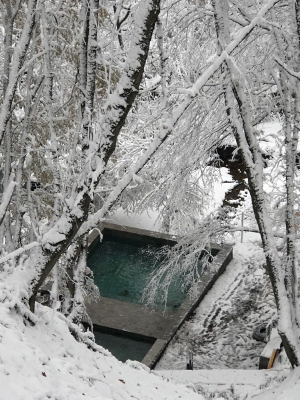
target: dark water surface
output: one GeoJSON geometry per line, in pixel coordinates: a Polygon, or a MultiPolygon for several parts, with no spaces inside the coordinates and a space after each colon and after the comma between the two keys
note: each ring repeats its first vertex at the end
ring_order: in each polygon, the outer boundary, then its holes
{"type": "Polygon", "coordinates": [[[97,344],[107,349],[120,361],[125,362],[127,359],[139,361],[141,362],[152,346],[154,342],[145,341],[127,337],[120,336],[119,334],[108,333],[94,330],[95,340],[97,344]]]}
{"type": "MultiPolygon", "coordinates": [[[[157,252],[161,247],[141,242],[137,242],[126,238],[105,237],[103,241],[94,248],[88,258],[88,266],[93,271],[95,283],[99,288],[101,296],[128,302],[137,303],[141,303],[142,292],[146,285],[150,274],[154,269],[159,267],[161,261],[157,260],[153,252],[157,252]]],[[[186,297],[186,291],[181,288],[179,282],[173,282],[170,286],[166,308],[175,312],[186,297]]],[[[157,308],[164,308],[164,304],[156,303],[157,308]]]]}

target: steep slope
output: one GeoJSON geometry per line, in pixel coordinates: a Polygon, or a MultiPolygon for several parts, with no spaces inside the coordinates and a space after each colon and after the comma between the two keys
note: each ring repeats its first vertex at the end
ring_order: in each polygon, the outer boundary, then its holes
{"type": "Polygon", "coordinates": [[[175,384],[162,379],[137,362],[128,361],[126,365],[116,360],[108,351],[104,350],[100,353],[88,349],[85,344],[77,342],[70,333],[64,321],[59,318],[57,312],[41,306],[37,308],[38,322],[34,327],[24,323],[23,319],[14,311],[6,308],[4,303],[0,305],[0,400],[41,400],[45,399],[60,400],[94,399],[101,400],[113,399],[117,400],[126,399],[151,400],[168,399],[203,400],[203,397],[180,385],[175,384]]]}

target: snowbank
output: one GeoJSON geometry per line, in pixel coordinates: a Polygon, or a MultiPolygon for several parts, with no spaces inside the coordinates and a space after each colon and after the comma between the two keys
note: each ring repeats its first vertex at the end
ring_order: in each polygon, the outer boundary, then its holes
{"type": "Polygon", "coordinates": [[[265,386],[267,382],[276,378],[278,371],[270,370],[238,370],[234,369],[220,370],[215,370],[173,371],[158,371],[158,374],[174,381],[186,384],[190,387],[194,386],[196,389],[205,393],[207,397],[215,398],[220,396],[219,400],[223,398],[242,399],[249,399],[250,395],[259,391],[260,387],[265,386]]]}
{"type": "Polygon", "coordinates": [[[107,351],[103,349],[102,354],[90,350],[82,343],[78,343],[69,332],[65,322],[58,318],[58,315],[47,307],[39,306],[37,310],[38,321],[36,326],[25,325],[21,317],[13,311],[9,310],[2,304],[0,310],[0,400],[65,400],[90,399],[105,400],[112,399],[117,400],[126,399],[151,400],[168,399],[203,400],[202,396],[181,385],[169,382],[155,375],[139,363],[131,361],[125,365],[118,361],[107,351]]]}
{"type": "Polygon", "coordinates": [[[277,379],[277,382],[273,382],[272,386],[264,389],[261,389],[259,393],[254,393],[250,399],[261,400],[300,400],[300,369],[299,367],[290,373],[285,379],[284,374],[281,378],[280,374],[277,379]]]}

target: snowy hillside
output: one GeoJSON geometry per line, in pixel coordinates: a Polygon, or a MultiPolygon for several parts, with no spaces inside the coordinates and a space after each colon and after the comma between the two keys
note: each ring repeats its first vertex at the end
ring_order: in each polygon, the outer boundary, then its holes
{"type": "Polygon", "coordinates": [[[130,362],[126,365],[118,361],[105,350],[100,353],[91,351],[82,343],[78,343],[69,332],[65,322],[58,318],[57,314],[48,308],[40,306],[37,311],[38,321],[36,326],[25,325],[21,317],[1,304],[0,317],[0,400],[66,400],[89,399],[106,400],[111,399],[118,400],[129,399],[148,400],[171,399],[203,400],[203,397],[182,386],[167,381],[150,372],[147,368],[136,362],[130,362]]]}
{"type": "MultiPolygon", "coordinates": [[[[206,385],[195,385],[187,377],[185,382],[189,388],[158,376],[158,372],[151,372],[144,366],[138,362],[128,361],[126,365],[118,361],[107,351],[99,347],[100,352],[94,352],[88,349],[85,344],[77,342],[69,332],[65,322],[60,318],[58,313],[46,307],[40,306],[36,309],[37,321],[36,325],[32,326],[28,323],[24,324],[23,319],[13,310],[9,310],[4,303],[0,307],[0,400],[75,400],[79,399],[116,400],[126,399],[149,400],[207,400],[211,399],[225,400],[229,399],[240,400],[252,399],[261,400],[299,400],[300,384],[300,368],[290,373],[286,369],[283,374],[279,372],[277,378],[272,373],[272,379],[266,380],[253,394],[253,388],[248,385],[251,390],[247,394],[247,385],[243,387],[250,378],[247,370],[239,370],[239,379],[243,388],[243,397],[232,397],[232,391],[228,389],[220,395],[220,385],[222,385],[222,373],[219,378],[216,370],[207,371],[209,392],[206,385]],[[193,389],[197,390],[205,396],[195,393],[193,389]],[[283,377],[288,374],[287,378],[283,381],[283,377]]],[[[188,371],[177,371],[186,377],[188,371]]],[[[200,370],[199,381],[204,377],[200,370]]],[[[228,388],[233,383],[228,381],[228,388]]],[[[212,357],[208,351],[207,357],[212,357]]]]}

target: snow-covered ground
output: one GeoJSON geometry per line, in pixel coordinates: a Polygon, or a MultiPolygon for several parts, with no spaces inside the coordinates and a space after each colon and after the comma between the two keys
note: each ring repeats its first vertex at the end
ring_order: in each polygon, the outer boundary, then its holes
{"type": "Polygon", "coordinates": [[[59,318],[57,312],[42,306],[37,306],[38,321],[34,327],[27,323],[13,310],[6,308],[5,304],[0,304],[0,400],[75,400],[79,399],[116,400],[130,399],[147,400],[180,400],[206,400],[210,399],[227,400],[243,400],[252,398],[262,400],[298,400],[300,388],[300,368],[291,373],[287,370],[266,374],[262,371],[239,370],[171,371],[163,373],[164,378],[160,377],[158,371],[151,372],[144,366],[137,362],[129,361],[125,364],[118,361],[106,350],[99,348],[99,353],[88,349],[85,344],[77,342],[69,332],[65,322],[59,318]]]}
{"type": "Polygon", "coordinates": [[[202,372],[193,371],[190,376],[187,371],[173,373],[177,378],[165,375],[164,379],[159,376],[157,371],[151,372],[139,363],[129,361],[125,364],[118,361],[104,349],[97,352],[88,349],[85,344],[77,342],[69,332],[65,322],[59,318],[57,312],[41,305],[37,309],[38,320],[35,326],[25,324],[22,318],[13,310],[6,308],[5,304],[0,304],[0,400],[66,400],[89,399],[106,400],[110,399],[167,400],[191,400],[226,399],[243,400],[252,398],[262,400],[298,400],[300,388],[300,368],[283,380],[288,371],[269,376],[260,371],[239,370],[231,379],[228,373],[214,370],[202,372]],[[252,377],[254,372],[258,374],[257,379],[252,377]]]}
{"type": "Polygon", "coordinates": [[[159,371],[159,375],[163,376],[171,380],[185,384],[203,394],[205,398],[232,399],[244,399],[260,393],[263,386],[267,386],[275,379],[277,379],[278,371],[270,370],[248,370],[245,374],[245,370],[227,369],[215,369],[213,370],[205,370],[183,371],[174,370],[164,371],[159,371]]]}
{"type": "MultiPolygon", "coordinates": [[[[269,282],[263,266],[264,259],[258,234],[244,233],[244,242],[240,244],[240,234],[236,233],[234,237],[228,239],[234,243],[234,259],[203,301],[190,320],[186,322],[174,338],[154,372],[137,362],[129,361],[125,364],[118,361],[106,350],[99,348],[98,353],[88,349],[86,345],[75,340],[69,331],[67,326],[56,311],[39,305],[36,312],[38,319],[35,326],[25,323],[17,312],[8,308],[5,303],[0,303],[0,400],[75,400],[79,399],[116,400],[126,399],[147,400],[171,399],[194,400],[249,400],[300,400],[300,367],[291,372],[289,367],[274,369],[269,373],[257,370],[259,354],[265,345],[252,339],[253,328],[259,323],[268,322],[276,313],[274,301],[269,282]],[[193,351],[195,371],[185,371],[187,346],[193,351]]],[[[113,222],[140,228],[159,231],[161,226],[157,212],[153,211],[145,212],[139,215],[127,214],[119,208],[109,219],[113,222]]],[[[221,180],[215,184],[214,206],[220,205],[224,197],[224,193],[233,186],[226,168],[220,168],[221,180]]],[[[244,206],[238,211],[236,219],[240,217],[239,212],[245,211],[246,221],[250,198],[246,198],[244,206]]],[[[274,127],[270,126],[270,135],[274,127]]]]}
{"type": "Polygon", "coordinates": [[[85,344],[77,342],[69,332],[65,322],[60,319],[55,311],[40,305],[37,310],[38,321],[35,326],[25,325],[21,317],[12,310],[8,310],[2,303],[0,309],[0,400],[73,400],[82,399],[113,400],[136,399],[140,400],[177,399],[203,400],[203,397],[182,385],[175,384],[153,374],[147,368],[136,362],[130,362],[126,365],[118,361],[104,349],[99,353],[88,349],[85,344]]]}
{"type": "Polygon", "coordinates": [[[234,379],[227,376],[225,368],[256,368],[258,350],[263,346],[251,339],[252,330],[248,329],[251,324],[269,319],[274,310],[272,297],[269,290],[263,268],[261,248],[255,234],[245,234],[245,243],[235,245],[235,259],[202,303],[193,318],[187,322],[175,339],[161,362],[160,367],[177,369],[184,368],[185,358],[180,349],[188,343],[195,348],[194,359],[196,368],[214,368],[210,371],[195,371],[190,375],[184,370],[173,373],[181,383],[176,384],[171,377],[160,378],[157,371],[151,372],[137,362],[121,363],[104,350],[99,353],[89,350],[85,344],[77,342],[69,332],[65,322],[59,318],[57,312],[40,305],[37,310],[38,321],[35,327],[25,323],[15,311],[6,308],[5,303],[0,305],[0,400],[42,400],[113,399],[117,400],[126,399],[148,400],[153,399],[179,399],[190,400],[227,399],[241,400],[253,398],[261,400],[298,400],[300,389],[300,368],[291,373],[287,370],[273,373],[270,377],[262,372],[253,385],[250,374],[261,372],[244,369],[234,373],[234,379]],[[227,385],[223,383],[226,374],[227,385]],[[218,371],[222,367],[224,372],[218,371]]]}
{"type": "Polygon", "coordinates": [[[276,310],[274,300],[269,281],[263,266],[263,253],[255,234],[246,233],[244,243],[237,243],[234,247],[234,260],[229,264],[225,273],[221,276],[202,302],[191,319],[187,321],[175,336],[163,358],[158,364],[157,369],[186,369],[186,350],[188,345],[194,356],[194,368],[199,369],[221,369],[225,368],[242,369],[258,369],[259,355],[266,344],[257,341],[252,338],[254,328],[262,323],[269,323],[272,317],[276,317],[276,310]]]}

